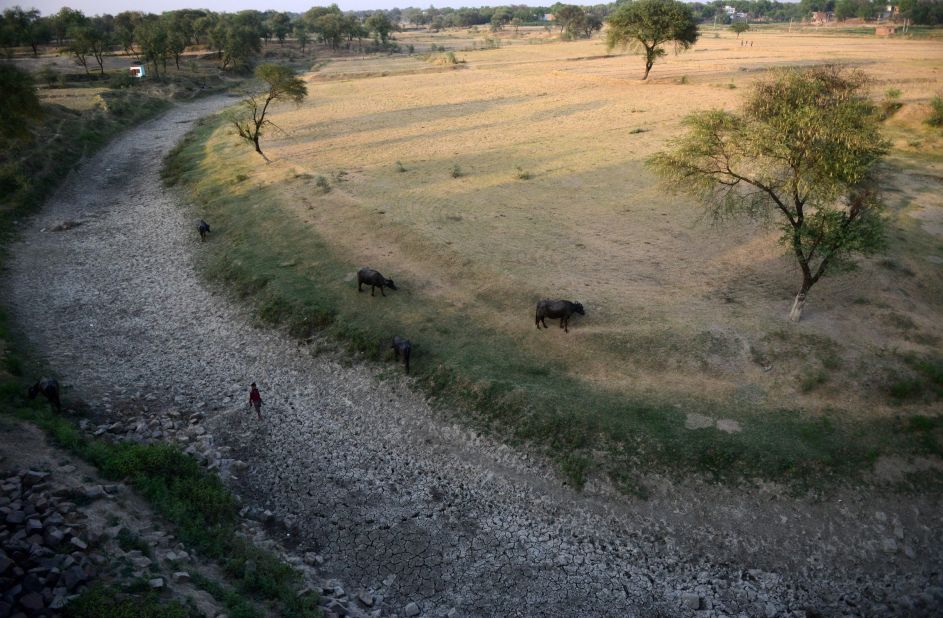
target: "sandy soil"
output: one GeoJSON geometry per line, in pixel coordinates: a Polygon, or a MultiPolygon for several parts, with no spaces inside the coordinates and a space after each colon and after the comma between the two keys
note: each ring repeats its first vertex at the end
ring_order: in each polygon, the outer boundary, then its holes
{"type": "MultiPolygon", "coordinates": [[[[29,341],[59,375],[68,400],[83,399],[117,411],[133,400],[151,410],[205,411],[213,433],[250,466],[234,487],[247,501],[298,522],[298,551],[318,550],[349,589],[368,588],[383,594],[383,611],[401,613],[407,603],[416,602],[424,615],[512,616],[695,616],[746,615],[750,616],[861,615],[932,616],[943,610],[941,503],[937,495],[902,495],[869,489],[852,489],[817,498],[793,498],[774,486],[727,488],[692,482],[681,487],[662,481],[649,501],[636,501],[593,486],[579,494],[566,490],[544,462],[439,420],[428,404],[402,380],[379,381],[372,366],[349,366],[340,359],[253,324],[246,309],[203,285],[193,270],[193,256],[202,249],[190,213],[161,184],[156,163],[197,118],[227,103],[223,98],[184,105],[123,135],[74,174],[36,218],[24,224],[4,273],[5,299],[29,341]],[[244,399],[249,381],[258,381],[266,402],[262,424],[247,414],[244,399]],[[66,219],[82,223],[65,231],[51,230],[66,219]]],[[[885,474],[900,472],[887,464],[885,474]]]]}

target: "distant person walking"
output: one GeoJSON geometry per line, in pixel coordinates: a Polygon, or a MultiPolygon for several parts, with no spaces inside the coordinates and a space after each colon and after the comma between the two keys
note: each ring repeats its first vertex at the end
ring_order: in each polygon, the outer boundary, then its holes
{"type": "Polygon", "coordinates": [[[249,397],[249,405],[254,408],[258,416],[258,420],[262,420],[261,411],[262,399],[259,391],[256,385],[256,383],[252,383],[250,392],[249,397]]]}

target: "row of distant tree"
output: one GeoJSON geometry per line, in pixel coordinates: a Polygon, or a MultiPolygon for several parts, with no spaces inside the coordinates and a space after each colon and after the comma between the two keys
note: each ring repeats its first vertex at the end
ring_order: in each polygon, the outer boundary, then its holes
{"type": "MultiPolygon", "coordinates": [[[[424,27],[436,30],[451,27],[489,26],[492,30],[544,22],[548,14],[554,17],[552,23],[566,39],[586,37],[601,29],[608,16],[624,2],[586,6],[560,4],[544,7],[516,5],[473,8],[410,8],[379,11],[342,12],[336,5],[312,8],[302,14],[248,10],[230,14],[190,9],[165,12],[159,15],[130,11],[112,15],[87,16],[68,7],[45,17],[36,9],[9,8],[4,11],[0,25],[0,47],[30,46],[36,55],[40,46],[52,43],[72,54],[85,69],[104,72],[103,56],[118,49],[153,65],[158,76],[170,60],[178,65],[185,47],[202,44],[218,53],[221,68],[242,68],[261,50],[262,41],[296,39],[303,49],[312,41],[336,48],[370,40],[385,48],[392,33],[405,27],[424,27]]],[[[780,21],[805,18],[813,11],[834,11],[837,17],[876,17],[887,7],[887,0],[802,0],[798,4],[765,0],[717,0],[710,3],[688,4],[696,20],[730,22],[732,10],[753,19],[780,21]]],[[[939,0],[899,0],[900,15],[916,24],[943,24],[943,3],[939,0]]]]}
{"type": "Polygon", "coordinates": [[[913,24],[922,25],[943,25],[943,0],[899,0],[891,2],[884,0],[802,0],[796,5],[805,15],[812,11],[834,13],[835,17],[840,20],[852,18],[875,19],[886,13],[888,7],[897,7],[898,17],[909,19],[913,24]]]}

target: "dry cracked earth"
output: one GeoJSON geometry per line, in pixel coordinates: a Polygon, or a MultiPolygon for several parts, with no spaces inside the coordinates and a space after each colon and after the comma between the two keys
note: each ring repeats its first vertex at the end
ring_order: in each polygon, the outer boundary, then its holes
{"type": "Polygon", "coordinates": [[[325,575],[339,579],[348,591],[371,591],[383,615],[470,616],[931,616],[943,613],[943,506],[938,495],[897,495],[865,488],[833,492],[820,499],[796,498],[773,486],[734,488],[696,482],[680,485],[662,480],[648,501],[613,495],[596,486],[578,494],[567,489],[545,463],[446,420],[404,379],[379,379],[377,367],[351,364],[312,343],[303,345],[254,322],[247,308],[201,281],[194,269],[194,257],[201,249],[193,210],[160,184],[159,161],[197,119],[233,101],[214,97],[182,106],[123,135],[76,172],[37,217],[19,224],[20,237],[3,272],[7,302],[19,327],[66,387],[65,396],[113,414],[204,411],[215,443],[228,446],[249,466],[228,482],[244,501],[293,524],[297,551],[321,553],[325,575]],[[251,381],[258,382],[265,399],[263,422],[248,414],[245,399],[251,381]]]}

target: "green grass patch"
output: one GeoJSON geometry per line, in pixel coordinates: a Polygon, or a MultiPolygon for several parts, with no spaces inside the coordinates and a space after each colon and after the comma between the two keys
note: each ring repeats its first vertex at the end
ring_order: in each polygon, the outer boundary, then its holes
{"type": "Polygon", "coordinates": [[[199,573],[191,573],[191,580],[193,584],[211,595],[218,602],[225,606],[231,618],[255,618],[262,615],[258,607],[248,601],[240,594],[214,580],[208,578],[199,573]]]}
{"type": "Polygon", "coordinates": [[[123,527],[119,531],[116,538],[119,546],[123,551],[128,552],[136,550],[149,557],[153,557],[152,547],[144,541],[135,533],[127,528],[123,527]]]}
{"type": "Polygon", "coordinates": [[[137,594],[121,599],[121,591],[99,584],[91,587],[66,606],[64,613],[68,618],[189,618],[192,614],[188,609],[177,602],[164,600],[156,593],[137,594]]]}
{"type": "MultiPolygon", "coordinates": [[[[845,422],[837,412],[831,422],[789,408],[789,403],[760,410],[753,404],[722,404],[701,399],[648,395],[628,396],[576,379],[559,366],[531,354],[511,336],[484,329],[457,310],[440,307],[399,281],[400,290],[381,298],[358,293],[351,277],[359,265],[345,262],[312,227],[299,225],[293,215],[277,208],[280,194],[264,185],[235,191],[227,182],[234,167],[225,145],[206,145],[221,121],[203,123],[168,158],[165,165],[167,182],[184,184],[193,202],[214,221],[215,239],[201,254],[200,269],[212,280],[224,283],[237,294],[251,301],[264,321],[287,325],[299,337],[318,331],[343,342],[352,353],[371,360],[383,360],[381,342],[396,334],[408,334],[413,342],[412,374],[420,387],[445,409],[459,409],[465,423],[496,433],[512,444],[526,442],[539,448],[559,465],[562,474],[577,488],[596,472],[609,476],[634,492],[636,473],[655,470],[679,473],[706,473],[719,478],[762,478],[820,480],[836,474],[844,477],[870,467],[876,453],[915,451],[909,434],[896,430],[890,421],[845,422]],[[684,426],[687,412],[738,420],[743,431],[728,434],[715,429],[689,430],[684,426]]],[[[723,355],[737,343],[710,332],[689,336],[668,331],[644,341],[612,341],[608,343],[640,362],[678,354],[650,353],[654,350],[680,351],[687,362],[708,363],[714,355],[723,355]]],[[[812,358],[814,372],[813,389],[844,364],[837,344],[830,339],[784,330],[766,340],[769,358],[812,358]]]]}

